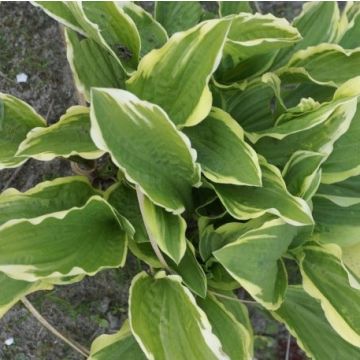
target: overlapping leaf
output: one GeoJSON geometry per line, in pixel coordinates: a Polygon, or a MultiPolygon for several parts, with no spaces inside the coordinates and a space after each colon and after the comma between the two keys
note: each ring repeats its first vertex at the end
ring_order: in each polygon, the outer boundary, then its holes
{"type": "Polygon", "coordinates": [[[331,154],[334,144],[348,129],[356,111],[357,100],[353,99],[345,104],[341,105],[322,123],[307,130],[292,134],[281,140],[266,138],[260,139],[254,146],[255,150],[266,157],[268,161],[278,166],[283,167],[295,151],[302,150],[323,153],[325,158],[331,154]]]}
{"type": "Polygon", "coordinates": [[[360,161],[359,157],[360,151],[360,145],[359,141],[360,135],[360,108],[359,105],[348,130],[339,140],[335,142],[333,150],[326,162],[322,165],[323,172],[321,181],[324,183],[332,183],[342,181],[349,177],[360,175],[360,161]]]}
{"type": "Polygon", "coordinates": [[[218,72],[218,79],[227,83],[244,79],[250,76],[265,72],[271,65],[276,55],[276,51],[284,47],[292,45],[301,39],[300,33],[288,23],[285,19],[277,18],[270,14],[264,15],[257,13],[254,15],[246,13],[241,13],[233,19],[224,49],[224,57],[218,72]]]}
{"type": "Polygon", "coordinates": [[[125,81],[127,78],[125,71],[118,61],[94,40],[88,38],[80,39],[81,35],[69,29],[65,29],[65,35],[67,47],[67,56],[73,75],[76,86],[79,92],[84,96],[87,101],[90,101],[90,91],[91,87],[104,87],[125,88],[125,81]]]}
{"type": "Polygon", "coordinates": [[[357,3],[348,6],[344,9],[344,13],[343,17],[347,17],[345,22],[346,26],[344,30],[340,36],[339,45],[346,49],[353,49],[359,47],[360,43],[359,41],[360,31],[360,11],[359,7],[357,3]]]}
{"type": "Polygon", "coordinates": [[[286,251],[296,233],[296,228],[288,225],[281,220],[277,219],[265,223],[261,226],[247,232],[241,236],[235,241],[214,252],[214,256],[235,279],[258,301],[264,306],[269,309],[275,309],[279,307],[284,297],[287,285],[287,274],[281,258],[286,251]]]}
{"type": "Polygon", "coordinates": [[[138,343],[148,358],[163,360],[178,359],[190,359],[209,360],[230,359],[223,351],[220,341],[213,333],[209,322],[204,312],[197,306],[194,298],[188,290],[181,285],[179,276],[166,276],[162,271],[153,278],[142,272],[134,278],[130,291],[130,323],[132,331],[138,343]],[[167,314],[167,321],[162,321],[165,313],[167,314]]]}
{"type": "Polygon", "coordinates": [[[178,265],[185,253],[186,249],[186,238],[185,233],[187,224],[184,219],[179,215],[175,215],[166,211],[166,210],[161,207],[154,205],[146,196],[138,195],[142,198],[139,199],[144,223],[149,235],[156,242],[160,249],[170,257],[178,265]]]}
{"type": "Polygon", "coordinates": [[[112,51],[126,68],[135,69],[138,63],[140,51],[140,37],[136,26],[132,20],[122,9],[116,2],[111,1],[103,2],[98,0],[93,2],[83,2],[82,5],[76,5],[73,3],[68,3],[69,8],[73,11],[79,22],[81,21],[83,27],[88,33],[92,37],[100,43],[112,51]]]}
{"type": "Polygon", "coordinates": [[[299,31],[303,38],[293,46],[281,50],[276,58],[274,62],[274,66],[277,67],[284,65],[292,54],[299,50],[322,43],[329,43],[336,39],[340,18],[340,14],[338,6],[336,2],[327,1],[323,2],[308,2],[303,5],[303,11],[299,16],[295,18],[292,24],[299,31]]]}
{"type": "Polygon", "coordinates": [[[259,131],[267,129],[273,126],[276,118],[284,109],[280,95],[280,80],[274,73],[268,73],[251,82],[243,88],[238,86],[220,87],[221,86],[214,87],[213,92],[215,94],[214,99],[216,106],[220,107],[231,115],[246,131],[251,132],[259,131]]]}
{"type": "Polygon", "coordinates": [[[140,37],[136,27],[132,20],[116,3],[111,1],[105,2],[59,2],[55,4],[54,2],[45,1],[43,2],[35,2],[35,5],[39,6],[51,17],[83,35],[91,39],[110,53],[117,62],[125,69],[130,70],[135,68],[138,62],[140,50],[140,37]]]}
{"type": "Polygon", "coordinates": [[[285,182],[290,193],[308,200],[312,197],[319,187],[322,173],[320,167],[323,161],[324,155],[319,153],[308,151],[296,151],[291,157],[285,166],[282,174],[285,182]]]}
{"type": "Polygon", "coordinates": [[[221,20],[210,20],[202,23],[186,31],[175,34],[163,47],[148,54],[142,59],[136,72],[127,82],[127,89],[142,99],[152,102],[162,107],[168,114],[171,120],[178,126],[189,126],[197,124],[207,116],[211,109],[212,97],[208,84],[210,77],[217,67],[221,57],[223,47],[231,20],[223,19],[221,20]]]}
{"type": "Polygon", "coordinates": [[[58,122],[48,127],[34,128],[27,134],[26,138],[19,146],[16,156],[23,158],[34,158],[38,160],[48,161],[60,156],[67,158],[76,155],[86,159],[96,159],[103,155],[103,151],[99,150],[94,144],[90,136],[90,124],[89,109],[81,106],[75,106],[68,109],[66,113],[62,116],[58,122]]]}
{"type": "Polygon", "coordinates": [[[246,327],[240,322],[236,318],[225,306],[212,295],[208,295],[207,299],[197,299],[198,304],[206,314],[212,326],[214,334],[219,338],[223,346],[223,350],[232,360],[237,358],[247,360],[252,359],[251,336],[248,332],[246,327]]]}
{"type": "Polygon", "coordinates": [[[303,285],[305,290],[313,297],[319,300],[325,315],[327,319],[335,331],[344,339],[355,346],[360,347],[360,289],[351,287],[349,280],[349,276],[339,259],[336,247],[330,245],[324,246],[319,246],[310,244],[304,247],[300,256],[300,267],[303,278],[303,285]]]}
{"type": "Polygon", "coordinates": [[[74,207],[69,210],[60,211],[28,219],[11,220],[0,227],[0,246],[2,250],[0,256],[0,271],[16,279],[31,281],[46,278],[57,278],[63,276],[71,276],[83,274],[94,274],[102,268],[111,267],[118,267],[124,265],[126,255],[127,233],[121,225],[113,209],[99,196],[93,196],[83,207],[74,207]]]}
{"type": "Polygon", "coordinates": [[[29,219],[34,218],[48,214],[55,213],[70,209],[74,207],[80,207],[84,205],[90,197],[100,193],[92,187],[87,179],[79,176],[59,178],[52,181],[42,182],[24,193],[12,188],[5,191],[0,195],[0,226],[9,221],[16,219],[29,219]]]}
{"type": "Polygon", "coordinates": [[[350,79],[359,75],[358,69],[360,65],[360,49],[354,49],[346,50],[335,44],[321,44],[319,45],[310,47],[304,50],[300,50],[292,56],[287,65],[282,71],[286,73],[295,70],[302,71],[311,79],[317,82],[334,86],[338,86],[350,79]]]}
{"type": "Polygon", "coordinates": [[[291,334],[296,337],[298,344],[306,353],[310,357],[317,360],[326,359],[338,359],[345,358],[352,359],[357,357],[359,353],[359,348],[352,345],[343,339],[336,333],[327,320],[324,315],[321,307],[318,301],[311,297],[299,286],[289,286],[287,290],[285,299],[280,308],[273,313],[274,317],[279,321],[284,322],[291,334]]]}
{"type": "Polygon", "coordinates": [[[277,215],[290,224],[295,225],[309,225],[313,223],[310,208],[303,199],[295,197],[289,193],[278,169],[274,166],[267,163],[262,159],[260,162],[262,174],[262,187],[251,187],[245,188],[242,186],[215,184],[214,182],[212,185],[224,206],[232,216],[240,220],[248,220],[262,215],[266,213],[277,215]]]}
{"type": "Polygon", "coordinates": [[[315,232],[312,238],[325,243],[332,243],[338,245],[341,249],[342,255],[342,259],[350,271],[360,280],[360,242],[359,238],[360,206],[359,177],[350,178],[344,182],[320,187],[318,195],[313,200],[314,212],[314,216],[316,223],[315,232]]]}
{"type": "Polygon", "coordinates": [[[170,36],[177,32],[186,30],[198,24],[200,20],[202,13],[202,9],[200,3],[197,1],[157,1],[155,5],[155,17],[158,22],[164,27],[170,36]]]}
{"type": "Polygon", "coordinates": [[[335,91],[334,95],[332,100],[321,104],[311,98],[301,100],[299,104],[293,108],[290,108],[279,117],[271,128],[257,132],[249,133],[248,136],[254,143],[263,137],[269,137],[281,140],[290,135],[308,130],[317,126],[328,120],[332,113],[342,105],[345,105],[358,97],[360,93],[360,77],[358,76],[347,81],[335,91]]]}
{"type": "Polygon", "coordinates": [[[139,32],[140,37],[141,41],[141,46],[140,55],[143,56],[152,50],[160,47],[164,45],[168,39],[167,34],[165,30],[152,16],[139,6],[132,2],[128,2],[124,5],[123,9],[127,15],[131,17],[135,24],[139,32]]]}
{"type": "Polygon", "coordinates": [[[206,177],[217,183],[225,183],[237,185],[244,185],[261,186],[261,172],[257,156],[255,152],[244,140],[244,133],[242,129],[235,120],[225,112],[218,108],[214,108],[206,119],[196,126],[186,129],[185,134],[189,137],[193,147],[195,148],[198,154],[198,160],[206,177]]]}
{"type": "Polygon", "coordinates": [[[145,243],[149,241],[145,226],[141,214],[135,189],[123,183],[119,182],[109,188],[104,195],[107,201],[122,215],[129,221],[134,228],[135,232],[134,236],[134,240],[138,243],[145,243]]]}
{"type": "Polygon", "coordinates": [[[140,348],[131,332],[131,329],[127,320],[122,326],[120,330],[116,334],[108,335],[102,335],[96,338],[92,344],[90,356],[87,360],[116,360],[122,357],[128,360],[145,360],[146,358],[144,354],[140,348]]]}
{"type": "Polygon", "coordinates": [[[192,291],[197,295],[203,298],[205,298],[207,290],[207,281],[206,276],[203,269],[199,263],[196,257],[194,248],[191,243],[188,242],[187,245],[186,250],[179,264],[174,263],[172,260],[168,259],[168,263],[171,269],[181,276],[183,283],[192,291]]]}
{"type": "Polygon", "coordinates": [[[122,90],[104,89],[93,89],[91,109],[91,136],[97,147],[110,153],[114,162],[125,171],[129,181],[137,183],[149,198],[156,204],[176,213],[182,213],[190,195],[191,186],[199,183],[199,170],[195,163],[195,155],[187,138],[177,130],[166,114],[160,107],[139,99],[131,93],[122,90]]]}

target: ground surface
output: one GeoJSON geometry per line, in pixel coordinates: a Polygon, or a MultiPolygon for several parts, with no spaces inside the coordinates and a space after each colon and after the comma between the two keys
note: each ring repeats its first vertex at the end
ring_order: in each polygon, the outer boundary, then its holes
{"type": "MultiPolygon", "coordinates": [[[[51,123],[56,122],[69,106],[78,103],[58,25],[39,10],[28,3],[0,2],[0,91],[14,95],[28,102],[51,123]],[[15,82],[18,73],[27,73],[28,82],[22,85],[15,82]]],[[[128,289],[132,276],[141,269],[134,259],[129,259],[130,266],[125,270],[115,270],[105,271],[80,283],[65,287],[57,287],[54,291],[37,293],[28,297],[41,314],[59,330],[85,346],[89,347],[93,339],[102,333],[110,333],[117,330],[126,316],[128,289]]],[[[0,322],[0,360],[74,360],[83,358],[47,331],[19,303],[0,322]],[[14,338],[14,344],[10,346],[5,345],[5,341],[10,338],[14,338]]],[[[68,161],[58,159],[47,163],[31,160],[24,164],[19,171],[9,170],[0,171],[0,191],[10,186],[25,190],[42,181],[72,174],[68,161]]],[[[270,360],[285,359],[288,333],[266,314],[252,307],[250,311],[256,335],[256,358],[260,360],[270,360]]],[[[291,18],[299,12],[302,3],[271,2],[260,2],[259,6],[264,11],[272,10],[276,15],[291,18]]],[[[300,360],[305,358],[292,339],[289,360],[300,360]]],[[[210,10],[214,4],[206,5],[210,10]]],[[[146,5],[151,8],[151,2],[146,5]]]]}

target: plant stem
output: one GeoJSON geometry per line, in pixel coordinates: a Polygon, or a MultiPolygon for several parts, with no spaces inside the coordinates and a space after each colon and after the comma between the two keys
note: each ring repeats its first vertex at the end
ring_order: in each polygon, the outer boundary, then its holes
{"type": "Polygon", "coordinates": [[[289,360],[290,354],[291,337],[291,336],[290,332],[288,335],[287,344],[285,359],[285,360],[289,360]]]}
{"type": "Polygon", "coordinates": [[[87,358],[89,356],[90,352],[85,348],[81,345],[77,343],[73,340],[68,339],[52,326],[34,307],[29,300],[25,297],[24,296],[21,300],[23,304],[34,317],[46,328],[57,337],[66,343],[79,353],[83,355],[83,356],[87,358]]]}
{"type": "Polygon", "coordinates": [[[138,185],[136,185],[136,192],[139,205],[144,224],[150,241],[150,243],[158,259],[163,266],[163,267],[169,271],[171,271],[171,270],[166,261],[160,250],[154,237],[145,220],[144,201],[144,195],[140,189],[138,185]]]}
{"type": "Polygon", "coordinates": [[[230,300],[235,301],[237,301],[245,304],[260,305],[260,304],[255,301],[241,299],[228,296],[212,291],[209,291],[209,293],[210,293],[218,297],[219,297],[230,300]]]}

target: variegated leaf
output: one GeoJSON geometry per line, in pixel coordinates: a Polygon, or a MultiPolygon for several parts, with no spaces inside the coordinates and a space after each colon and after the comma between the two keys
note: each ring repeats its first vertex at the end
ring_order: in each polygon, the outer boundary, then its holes
{"type": "Polygon", "coordinates": [[[336,246],[330,245],[319,246],[314,244],[309,244],[303,248],[300,256],[300,268],[303,279],[303,286],[306,292],[313,297],[320,300],[321,306],[327,319],[335,331],[344,339],[355,346],[360,347],[360,292],[359,288],[353,288],[350,284],[349,275],[341,262],[336,246]]]}
{"type": "Polygon", "coordinates": [[[294,196],[289,193],[278,169],[274,166],[267,163],[262,159],[260,162],[262,174],[262,187],[246,187],[233,185],[213,184],[212,185],[224,206],[233,217],[242,220],[248,220],[262,215],[266,213],[277,215],[290,224],[297,226],[306,225],[311,225],[313,221],[310,208],[304,200],[294,196]]]}
{"type": "Polygon", "coordinates": [[[115,164],[125,171],[126,177],[130,182],[138,184],[143,192],[155,203],[175,213],[180,213],[184,211],[185,205],[189,200],[192,185],[199,184],[199,169],[195,162],[195,153],[190,147],[190,143],[187,137],[178,131],[165,112],[158,106],[139,99],[128,91],[110,89],[96,89],[92,90],[91,115],[91,137],[98,148],[110,153],[115,164]]]}
{"type": "Polygon", "coordinates": [[[277,309],[283,300],[287,285],[287,273],[283,262],[281,258],[285,253],[292,240],[296,233],[296,228],[289,225],[279,219],[266,222],[258,228],[244,233],[235,241],[214,252],[215,258],[220,262],[233,278],[267,309],[277,309]]]}
{"type": "Polygon", "coordinates": [[[166,360],[175,359],[190,359],[209,360],[230,359],[224,352],[218,338],[213,334],[211,326],[204,312],[197,305],[193,296],[188,289],[181,285],[181,278],[173,275],[167,277],[164,272],[157,273],[153,278],[143,272],[134,277],[130,290],[129,315],[131,329],[137,341],[148,359],[166,360]],[[169,314],[168,321],[161,321],[164,313],[169,314]]]}
{"type": "Polygon", "coordinates": [[[33,129],[27,134],[26,138],[19,146],[16,156],[21,158],[33,158],[44,161],[48,161],[60,156],[67,158],[77,155],[85,159],[95,159],[101,157],[104,153],[95,146],[90,136],[90,122],[89,109],[81,106],[73,106],[62,116],[58,122],[48,127],[38,127],[33,129]]]}
{"type": "Polygon", "coordinates": [[[162,107],[168,114],[171,120],[178,126],[191,126],[200,122],[209,114],[212,103],[212,96],[208,86],[209,79],[219,64],[230,23],[228,19],[221,20],[210,20],[202,23],[186,31],[175,34],[170,39],[162,48],[153,51],[142,59],[136,72],[127,82],[127,89],[142,99],[152,102],[162,107]],[[177,61],[183,57],[181,62],[177,61]]]}
{"type": "Polygon", "coordinates": [[[0,94],[0,169],[16,167],[23,163],[28,159],[20,157],[16,157],[16,153],[19,145],[25,139],[28,132],[36,127],[44,127],[46,124],[45,120],[30,106],[21,100],[13,96],[1,93],[0,94]]]}
{"type": "Polygon", "coordinates": [[[353,359],[357,357],[359,353],[359,348],[342,339],[334,330],[327,320],[318,301],[311,297],[299,286],[289,286],[287,290],[285,299],[280,308],[273,312],[274,318],[284,323],[290,332],[297,340],[298,345],[303,349],[310,358],[318,360],[327,359],[353,359]]]}
{"type": "Polygon", "coordinates": [[[184,130],[185,134],[189,137],[193,147],[195,148],[198,154],[198,161],[202,167],[202,171],[207,178],[217,183],[240,185],[261,186],[261,172],[257,156],[254,150],[244,141],[244,132],[237,122],[228,114],[219,108],[213,108],[210,114],[206,119],[196,126],[188,128],[184,130]]]}

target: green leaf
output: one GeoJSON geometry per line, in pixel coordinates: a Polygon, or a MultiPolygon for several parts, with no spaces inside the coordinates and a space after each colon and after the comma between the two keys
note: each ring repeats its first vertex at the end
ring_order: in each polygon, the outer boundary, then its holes
{"type": "Polygon", "coordinates": [[[131,332],[131,330],[128,321],[126,320],[119,331],[117,333],[110,335],[102,335],[96,338],[91,345],[90,356],[88,360],[117,360],[121,358],[128,360],[147,360],[144,354],[140,348],[131,332]]]}
{"type": "Polygon", "coordinates": [[[219,1],[219,15],[222,17],[226,17],[224,16],[235,14],[235,15],[240,13],[243,12],[253,13],[253,11],[250,5],[250,1],[219,1]]]}
{"type": "Polygon", "coordinates": [[[15,280],[0,272],[0,288],[2,289],[0,293],[0,319],[4,316],[7,311],[14,305],[23,297],[33,292],[40,290],[51,290],[53,286],[51,284],[47,284],[40,281],[34,282],[30,282],[15,280]]]}
{"type": "Polygon", "coordinates": [[[93,89],[91,105],[91,136],[97,147],[110,153],[115,164],[125,171],[127,179],[131,182],[139,184],[142,191],[156,204],[176,213],[181,213],[190,196],[191,186],[199,183],[199,169],[195,162],[195,153],[190,147],[190,143],[186,136],[179,132],[162,109],[157,106],[141,100],[129,92],[112,89],[93,89]]]}
{"type": "Polygon", "coordinates": [[[338,203],[341,201],[346,201],[346,198],[342,198],[338,196],[327,195],[323,193],[323,190],[320,190],[320,195],[313,198],[314,208],[314,215],[317,226],[315,230],[317,229],[316,234],[316,239],[327,242],[332,242],[342,246],[354,245],[355,243],[359,242],[358,237],[360,213],[360,199],[348,198],[348,204],[344,206],[338,203]],[[355,201],[351,205],[351,201],[355,201]]]}
{"type": "Polygon", "coordinates": [[[213,108],[210,114],[206,119],[196,126],[185,129],[185,134],[189,137],[193,147],[195,148],[198,154],[198,161],[202,167],[202,171],[206,177],[215,182],[227,184],[261,186],[261,172],[257,156],[255,152],[244,140],[244,133],[242,129],[234,119],[225,112],[218,108],[213,108]]]}
{"type": "Polygon", "coordinates": [[[289,193],[278,169],[274,166],[266,163],[264,159],[260,159],[262,175],[262,187],[247,187],[231,185],[213,184],[212,185],[223,204],[232,217],[241,220],[248,220],[262,215],[266,213],[273,214],[278,216],[288,223],[296,226],[307,225],[311,225],[313,222],[310,209],[308,205],[303,199],[295,197],[289,193]]]}
{"type": "Polygon", "coordinates": [[[162,208],[155,205],[145,196],[138,199],[141,204],[144,223],[150,237],[155,240],[160,249],[178,264],[184,256],[186,249],[186,239],[185,234],[187,225],[184,219],[179,215],[175,215],[166,211],[162,208]]]}
{"type": "Polygon", "coordinates": [[[221,108],[227,112],[248,132],[252,132],[265,130],[273,126],[278,112],[283,112],[283,105],[280,96],[280,79],[274,73],[265,73],[262,77],[251,82],[243,88],[239,86],[231,86],[227,87],[219,86],[213,89],[213,93],[218,94],[218,98],[215,98],[215,105],[221,108]],[[275,96],[275,105],[274,103],[275,96]]]}
{"type": "Polygon", "coordinates": [[[177,32],[186,30],[194,26],[199,23],[202,13],[202,9],[200,3],[197,1],[155,1],[155,17],[158,22],[164,27],[170,36],[177,32]]]}
{"type": "Polygon", "coordinates": [[[358,204],[360,201],[360,176],[356,176],[345,179],[344,181],[330,184],[321,184],[321,185],[317,193],[317,196],[331,200],[334,203],[342,207],[347,207],[358,204]]]}
{"type": "Polygon", "coordinates": [[[113,58],[125,69],[130,70],[136,68],[138,61],[140,50],[140,37],[135,25],[131,18],[113,1],[103,2],[98,1],[96,2],[64,2],[55,4],[52,2],[37,2],[36,5],[42,7],[45,12],[57,21],[91,39],[110,53],[113,58]]]}
{"type": "Polygon", "coordinates": [[[201,266],[197,260],[194,254],[195,250],[190,242],[188,242],[185,253],[178,265],[174,263],[169,258],[168,261],[170,266],[176,273],[180,275],[185,285],[197,295],[204,298],[206,296],[207,286],[207,281],[206,276],[201,266]]]}
{"type": "Polygon", "coordinates": [[[108,188],[104,195],[105,199],[122,215],[128,220],[135,229],[134,240],[138,243],[144,243],[149,242],[149,240],[144,223],[142,217],[137,198],[136,191],[132,188],[122,182],[118,182],[108,188]]]}
{"type": "Polygon", "coordinates": [[[263,137],[272,137],[280,140],[288,136],[296,133],[305,131],[325,122],[331,116],[334,111],[342,105],[348,103],[357,98],[360,94],[360,77],[355,77],[345,83],[336,90],[331,101],[327,101],[320,104],[311,98],[303,99],[294,107],[289,109],[280,116],[272,127],[255,133],[248,133],[247,135],[252,142],[254,143],[263,137]]]}
{"type": "Polygon", "coordinates": [[[309,296],[300,286],[289,286],[287,290],[285,299],[280,308],[273,312],[274,317],[285,324],[292,335],[296,338],[299,345],[311,359],[356,359],[359,354],[359,349],[341,338],[333,329],[325,317],[318,301],[309,296]]]}
{"type": "Polygon", "coordinates": [[[198,206],[195,211],[197,215],[198,215],[203,218],[212,219],[216,219],[224,217],[227,213],[227,211],[222,204],[218,198],[217,197],[215,198],[210,200],[202,205],[198,206]]]}
{"type": "Polygon", "coordinates": [[[320,166],[324,160],[324,155],[320,153],[308,151],[296,151],[291,157],[284,167],[282,174],[287,186],[288,191],[295,196],[301,197],[308,201],[314,195],[320,185],[321,173],[320,166]]]}
{"type": "Polygon", "coordinates": [[[97,149],[90,137],[90,124],[89,109],[81,106],[73,106],[62,116],[58,122],[48,127],[38,127],[33,129],[27,134],[26,138],[19,146],[16,156],[27,158],[34,158],[38,160],[47,161],[51,160],[59,156],[67,158],[76,155],[86,159],[95,159],[100,157],[104,154],[101,150],[97,149]]]}
{"type": "Polygon", "coordinates": [[[52,213],[29,219],[22,219],[9,221],[0,227],[0,271],[18,280],[35,281],[45,278],[50,279],[62,276],[71,276],[83,274],[92,275],[104,268],[124,266],[126,256],[127,234],[114,211],[100,196],[93,196],[83,207],[74,207],[69,210],[52,213]]]}
{"type": "Polygon", "coordinates": [[[217,295],[217,300],[221,302],[229,312],[231,312],[236,319],[245,327],[247,331],[250,336],[250,342],[251,340],[250,346],[253,350],[253,330],[247,306],[239,300],[240,299],[231,292],[229,293],[225,293],[225,297],[217,295]]]}
{"type": "Polygon", "coordinates": [[[336,2],[328,1],[322,2],[310,2],[304,3],[302,13],[294,19],[292,25],[297,28],[302,36],[302,40],[298,42],[293,46],[281,50],[274,62],[274,66],[278,67],[285,64],[293,53],[299,50],[322,43],[328,43],[333,41],[336,36],[340,19],[340,15],[338,6],[336,2]]]}
{"type": "Polygon", "coordinates": [[[128,245],[129,249],[133,254],[136,257],[147,264],[151,267],[160,269],[164,267],[163,266],[160,262],[155,253],[150,243],[151,242],[138,243],[130,237],[128,240],[128,245]]]}
{"type": "Polygon", "coordinates": [[[134,21],[139,32],[140,37],[141,41],[141,48],[140,55],[143,56],[152,50],[158,48],[162,46],[167,42],[168,38],[167,34],[164,28],[148,13],[144,9],[132,2],[126,2],[123,8],[124,12],[134,21]]]}
{"type": "Polygon", "coordinates": [[[40,115],[36,113],[34,109],[21,100],[11,95],[0,93],[0,108],[2,109],[0,113],[0,169],[16,167],[27,161],[23,158],[17,158],[15,155],[19,145],[25,138],[27,133],[32,129],[36,127],[43,127],[47,124],[40,115]]]}
{"type": "MultiPolygon", "coordinates": [[[[354,12],[353,16],[349,19],[348,18],[349,23],[346,25],[348,25],[345,31],[341,36],[341,38],[339,42],[339,45],[345,49],[354,49],[360,46],[360,40],[359,42],[360,34],[360,12],[358,6],[358,4],[356,4],[352,6],[354,12]]],[[[352,11],[351,7],[348,11],[348,12],[352,12],[352,11]]]]}
{"type": "Polygon", "coordinates": [[[87,38],[82,39],[77,33],[69,29],[65,29],[65,35],[67,47],[67,56],[73,75],[76,86],[78,90],[85,98],[88,102],[90,99],[90,91],[91,87],[102,87],[125,88],[125,82],[127,76],[123,68],[107,50],[102,47],[94,40],[87,38]]]}
{"type": "Polygon", "coordinates": [[[137,67],[140,51],[140,37],[136,27],[132,20],[115,2],[111,1],[104,2],[98,1],[93,2],[73,3],[68,3],[69,7],[88,35],[91,38],[96,41],[101,45],[110,50],[120,61],[125,67],[134,69],[137,67]]]}
{"type": "Polygon", "coordinates": [[[87,178],[79,176],[72,176],[70,177],[58,178],[52,181],[43,182],[23,193],[13,188],[8,189],[0,195],[0,226],[9,221],[16,219],[29,219],[38,217],[44,215],[70,209],[74,207],[80,207],[84,205],[90,197],[99,193],[92,187],[87,178]]]}
{"type": "Polygon", "coordinates": [[[330,183],[342,181],[349,177],[360,175],[360,161],[358,155],[360,151],[359,138],[360,140],[360,105],[358,108],[352,120],[348,131],[335,142],[333,151],[322,167],[323,171],[321,181],[324,183],[330,183]]]}
{"type": "Polygon", "coordinates": [[[162,107],[168,114],[171,120],[178,126],[189,126],[197,124],[205,118],[211,110],[212,96],[208,86],[209,79],[219,63],[230,22],[227,18],[222,20],[211,20],[204,22],[193,28],[175,35],[161,48],[148,54],[142,59],[136,72],[127,82],[127,88],[140,98],[154,103],[162,107]],[[178,62],[181,57],[182,61],[178,62]]]}
{"type": "Polygon", "coordinates": [[[351,178],[341,183],[334,184],[320,187],[319,192],[313,199],[313,212],[316,225],[312,238],[323,243],[332,243],[338,245],[341,249],[343,262],[352,273],[355,276],[360,280],[360,242],[359,238],[360,222],[360,205],[359,182],[359,177],[355,178],[351,178]]]}
{"type": "MultiPolygon", "coordinates": [[[[227,211],[223,206],[217,196],[214,190],[205,182],[204,186],[197,189],[194,189],[193,194],[193,201],[192,205],[195,210],[195,214],[199,216],[200,222],[204,220],[208,223],[208,219],[215,219],[220,218],[226,215],[227,211]]],[[[199,231],[201,227],[199,223],[199,231]]]]}
{"type": "Polygon", "coordinates": [[[186,359],[209,360],[230,359],[222,350],[221,344],[217,337],[212,333],[211,326],[204,312],[197,306],[194,298],[188,289],[181,285],[181,278],[177,276],[166,276],[164,272],[160,272],[153,278],[142,272],[134,278],[130,289],[129,310],[129,317],[132,331],[141,348],[149,359],[165,360],[179,360],[186,359]],[[166,313],[166,321],[163,320],[166,313]]]}
{"type": "Polygon", "coordinates": [[[235,241],[214,252],[215,258],[220,262],[233,278],[237,280],[241,286],[243,286],[250,295],[268,309],[275,309],[279,307],[284,297],[287,285],[287,274],[281,258],[287,250],[292,240],[296,233],[296,228],[288,225],[279,219],[266,222],[257,229],[251,230],[242,235],[235,241]]]}
{"type": "Polygon", "coordinates": [[[233,19],[224,49],[224,55],[221,64],[217,73],[217,79],[228,83],[234,81],[238,81],[257,74],[263,73],[271,66],[272,62],[276,55],[276,51],[284,47],[292,45],[300,40],[301,36],[297,29],[293,27],[283,18],[277,18],[271,14],[264,15],[257,13],[255,14],[241,13],[233,19]]]}
{"type": "Polygon", "coordinates": [[[360,347],[360,290],[352,287],[349,282],[349,275],[341,263],[336,246],[330,245],[319,246],[310,244],[303,248],[300,258],[300,268],[303,279],[303,286],[306,292],[313,297],[320,300],[321,306],[327,319],[336,332],[343,338],[354,346],[360,347]]]}
{"type": "Polygon", "coordinates": [[[224,291],[231,291],[239,288],[240,286],[238,282],[231,276],[229,274],[221,264],[210,259],[208,263],[207,266],[208,273],[207,274],[207,280],[209,287],[217,290],[224,291]],[[208,265],[211,262],[211,266],[208,265]]]}
{"type": "Polygon", "coordinates": [[[200,254],[204,261],[208,260],[214,251],[215,251],[226,245],[236,241],[240,237],[247,232],[255,229],[262,226],[265,222],[274,218],[270,215],[265,215],[251,220],[246,222],[228,222],[222,225],[215,229],[213,224],[208,225],[200,234],[200,238],[199,247],[200,254]]]}
{"type": "Polygon", "coordinates": [[[301,150],[319,152],[325,155],[325,159],[332,152],[334,143],[346,132],[356,111],[356,98],[342,105],[341,105],[323,122],[307,130],[292,134],[281,140],[266,138],[260,139],[254,146],[255,150],[262,155],[266,156],[267,160],[276,165],[283,167],[290,158],[294,152],[301,150]]]}
{"type": "Polygon", "coordinates": [[[10,310],[12,306],[13,306],[24,297],[32,293],[39,291],[48,290],[52,290],[54,287],[54,285],[65,285],[72,284],[79,281],[83,280],[84,275],[75,276],[67,277],[60,278],[46,279],[46,281],[37,281],[31,282],[19,280],[16,280],[0,272],[0,287],[2,290],[0,294],[0,319],[10,310]]]}
{"type": "Polygon", "coordinates": [[[212,326],[214,334],[219,338],[222,344],[224,352],[232,359],[239,359],[248,360],[252,359],[252,343],[251,336],[244,325],[236,319],[236,317],[219,301],[212,295],[208,295],[206,299],[197,299],[198,304],[206,314],[212,326]]]}
{"type": "MultiPolygon", "coordinates": [[[[292,68],[297,68],[306,73],[309,78],[326,85],[339,86],[348,80],[352,78],[360,75],[359,67],[360,65],[360,49],[346,50],[335,44],[321,44],[316,46],[310,47],[305,50],[300,50],[291,57],[287,66],[291,72],[292,68]]],[[[289,71],[285,67],[284,72],[289,71]]]]}
{"type": "Polygon", "coordinates": [[[281,82],[282,86],[281,90],[281,94],[283,101],[287,108],[295,107],[303,101],[305,106],[306,100],[310,103],[311,99],[319,103],[328,102],[332,100],[336,87],[313,81],[313,79],[309,79],[308,75],[299,69],[293,69],[286,73],[281,74],[281,82]]]}
{"type": "Polygon", "coordinates": [[[32,3],[33,5],[41,8],[46,14],[54,19],[58,22],[63,24],[73,30],[85,36],[86,35],[81,25],[68,7],[68,4],[64,1],[33,1],[32,3]]]}

